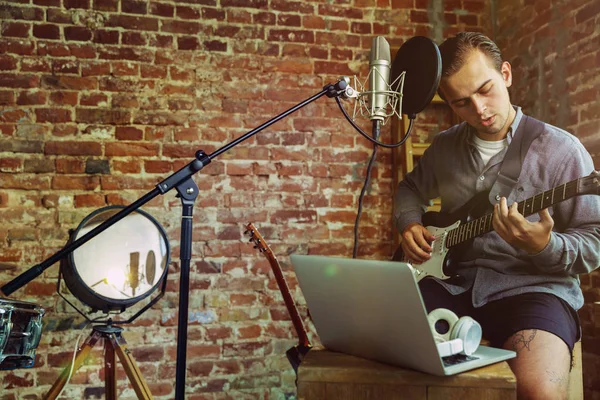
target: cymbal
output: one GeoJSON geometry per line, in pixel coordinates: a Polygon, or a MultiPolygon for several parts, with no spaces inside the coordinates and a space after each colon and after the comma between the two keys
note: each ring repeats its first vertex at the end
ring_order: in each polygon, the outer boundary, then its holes
{"type": "Polygon", "coordinates": [[[16,269],[17,267],[16,265],[8,263],[2,262],[0,262],[0,270],[7,270],[16,269]]]}

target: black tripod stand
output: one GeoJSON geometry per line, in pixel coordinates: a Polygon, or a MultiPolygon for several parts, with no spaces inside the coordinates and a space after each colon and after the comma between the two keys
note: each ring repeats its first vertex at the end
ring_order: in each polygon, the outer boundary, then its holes
{"type": "MultiPolygon", "coordinates": [[[[79,349],[73,365],[73,373],[79,369],[87,357],[98,340],[102,338],[104,342],[105,374],[105,399],[110,400],[117,399],[115,354],[117,355],[139,399],[152,399],[152,395],[147,385],[128,348],[126,347],[127,343],[121,334],[124,328],[113,326],[110,322],[106,325],[100,325],[94,326],[92,331],[79,349]]],[[[67,366],[48,392],[45,397],[45,400],[56,399],[65,385],[71,373],[71,366],[67,366]]]]}

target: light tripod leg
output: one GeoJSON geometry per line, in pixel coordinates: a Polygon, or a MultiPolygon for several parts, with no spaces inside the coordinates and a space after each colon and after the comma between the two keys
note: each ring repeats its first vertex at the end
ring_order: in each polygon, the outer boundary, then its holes
{"type": "Polygon", "coordinates": [[[93,331],[88,337],[82,345],[72,365],[73,369],[71,374],[71,365],[68,365],[63,371],[44,398],[46,400],[52,400],[56,399],[67,382],[69,376],[75,373],[81,366],[89,354],[91,350],[96,343],[102,336],[99,332],[93,331]]]}
{"type": "Polygon", "coordinates": [[[134,360],[125,340],[120,334],[111,334],[108,338],[122,365],[139,399],[149,400],[153,398],[150,390],[134,360]]]}
{"type": "Polygon", "coordinates": [[[104,335],[104,350],[105,352],[104,356],[105,376],[105,396],[106,400],[116,400],[117,396],[116,373],[117,371],[115,363],[115,349],[113,345],[109,335],[104,335]]]}

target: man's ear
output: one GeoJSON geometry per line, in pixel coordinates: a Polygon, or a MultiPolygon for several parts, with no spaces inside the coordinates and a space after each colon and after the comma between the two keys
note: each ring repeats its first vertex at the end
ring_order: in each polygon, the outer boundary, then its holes
{"type": "Polygon", "coordinates": [[[507,60],[502,63],[501,69],[501,73],[503,77],[503,79],[507,88],[511,86],[512,84],[512,69],[510,64],[507,60]]]}

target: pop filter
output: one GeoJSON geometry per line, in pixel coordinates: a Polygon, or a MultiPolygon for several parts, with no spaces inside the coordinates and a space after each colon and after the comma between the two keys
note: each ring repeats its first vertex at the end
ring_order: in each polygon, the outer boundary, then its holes
{"type": "Polygon", "coordinates": [[[432,100],[438,88],[441,76],[441,59],[440,52],[437,45],[429,38],[421,36],[416,36],[405,42],[398,51],[394,59],[391,69],[391,82],[395,82],[400,75],[405,72],[404,84],[402,92],[402,113],[408,115],[410,119],[414,119],[417,113],[421,112],[432,100]]]}

